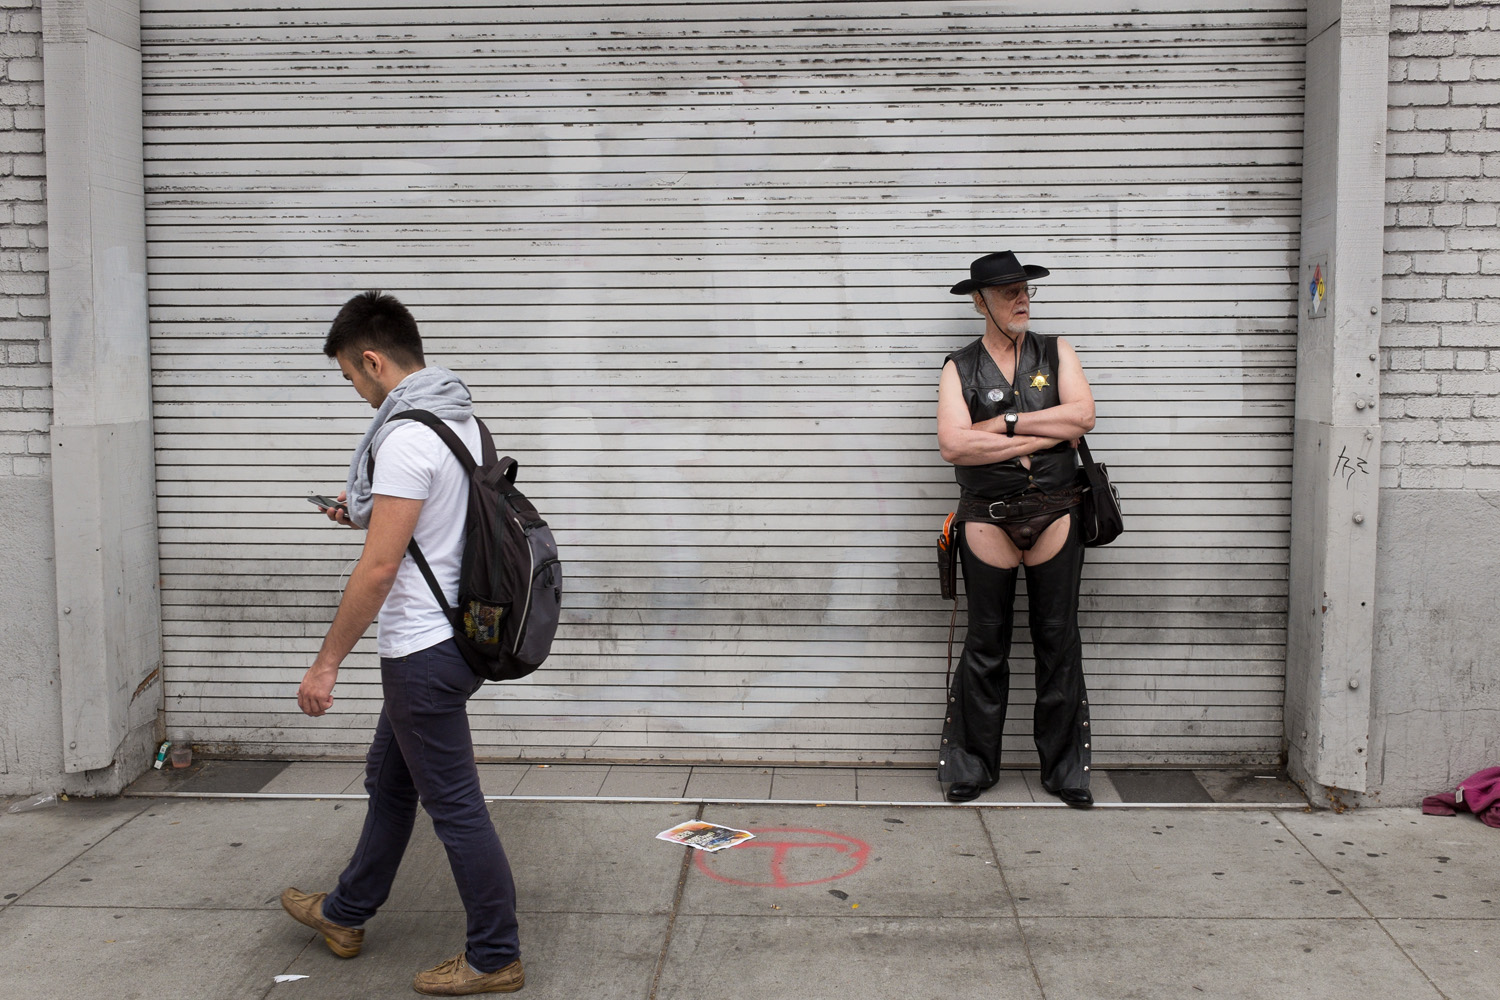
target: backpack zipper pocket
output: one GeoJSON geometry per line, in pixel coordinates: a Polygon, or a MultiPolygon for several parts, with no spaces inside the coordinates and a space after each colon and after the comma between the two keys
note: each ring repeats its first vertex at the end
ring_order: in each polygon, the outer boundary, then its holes
{"type": "Polygon", "coordinates": [[[535,553],[531,543],[532,535],[526,529],[520,518],[516,516],[515,522],[521,529],[524,536],[527,540],[527,547],[530,566],[526,579],[526,597],[521,612],[521,616],[515,642],[511,651],[512,656],[517,653],[525,635],[531,599],[531,586],[536,570],[536,564],[535,553]]]}

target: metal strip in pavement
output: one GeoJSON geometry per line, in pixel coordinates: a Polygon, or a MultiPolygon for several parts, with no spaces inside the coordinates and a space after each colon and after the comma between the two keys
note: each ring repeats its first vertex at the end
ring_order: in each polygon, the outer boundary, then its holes
{"type": "MultiPolygon", "coordinates": [[[[1000,801],[952,803],[944,801],[856,800],[812,800],[694,797],[672,798],[615,796],[484,795],[487,802],[536,802],[680,805],[697,803],[720,805],[843,807],[1025,808],[1071,808],[1061,801],[1000,801]]],[[[127,792],[122,796],[143,798],[304,800],[366,800],[364,793],[222,792],[163,791],[155,792],[127,792]]],[[[1277,802],[1186,802],[1180,803],[1096,802],[1092,809],[1253,810],[1287,811],[1308,809],[1307,803],[1277,802]]]]}

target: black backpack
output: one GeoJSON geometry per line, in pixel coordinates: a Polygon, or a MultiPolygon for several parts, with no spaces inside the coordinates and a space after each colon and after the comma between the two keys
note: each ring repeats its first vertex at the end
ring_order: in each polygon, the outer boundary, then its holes
{"type": "MultiPolygon", "coordinates": [[[[469,476],[469,492],[457,608],[451,608],[414,538],[407,549],[454,628],[456,643],[474,673],[491,681],[516,679],[532,673],[547,657],[559,623],[562,573],[554,536],[531,502],[513,485],[519,465],[512,457],[498,458],[489,430],[476,416],[481,438],[481,461],[477,466],[469,450],[449,426],[428,410],[405,410],[388,418],[417,420],[432,429],[460,461],[469,476]]],[[[368,465],[373,482],[374,452],[368,465]]]]}

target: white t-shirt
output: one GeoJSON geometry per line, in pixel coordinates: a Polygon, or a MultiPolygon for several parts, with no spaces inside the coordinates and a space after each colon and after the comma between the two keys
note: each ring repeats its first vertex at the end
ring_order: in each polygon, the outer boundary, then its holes
{"type": "MultiPolygon", "coordinates": [[[[451,606],[456,603],[468,499],[468,476],[457,458],[433,430],[415,421],[399,420],[377,449],[372,493],[380,495],[425,501],[413,534],[451,606]]],[[[453,629],[409,552],[403,559],[395,581],[378,614],[378,650],[381,657],[401,657],[429,647],[453,636],[453,629]]],[[[471,418],[460,421],[446,421],[477,459],[482,445],[477,422],[471,418]]]]}

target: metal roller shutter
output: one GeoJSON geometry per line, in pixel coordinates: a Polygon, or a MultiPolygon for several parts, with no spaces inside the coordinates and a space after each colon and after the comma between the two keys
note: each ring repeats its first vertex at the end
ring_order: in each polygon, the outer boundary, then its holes
{"type": "MultiPolygon", "coordinates": [[[[1035,306],[1037,329],[1066,335],[1082,354],[1100,405],[1094,444],[1126,496],[1129,533],[1089,559],[1082,602],[1098,763],[1264,761],[1280,752],[1302,115],[1304,4],[1153,3],[1098,11],[1096,3],[446,3],[441,6],[148,0],[143,5],[150,281],[169,724],[228,751],[302,757],[359,752],[380,705],[372,637],[363,642],[340,678],[335,718],[313,721],[296,712],[294,687],[317,648],[360,540],[322,522],[300,497],[335,488],[369,413],[318,349],[338,304],[365,286],[397,292],[421,322],[432,360],[460,371],[559,537],[567,569],[566,614],[552,660],[529,682],[487,686],[471,708],[482,758],[931,763],[942,701],[948,612],[936,596],[932,540],[957,491],[936,450],[933,417],[939,360],[981,332],[977,316],[945,289],[978,253],[1006,247],[1055,270],[1035,306]]],[[[1022,629],[1007,757],[1029,759],[1029,649],[1022,629]]]]}

